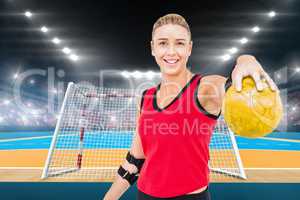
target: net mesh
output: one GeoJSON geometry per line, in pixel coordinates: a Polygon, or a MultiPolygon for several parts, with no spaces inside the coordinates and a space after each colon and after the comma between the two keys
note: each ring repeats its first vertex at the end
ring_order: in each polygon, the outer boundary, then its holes
{"type": "MultiPolygon", "coordinates": [[[[48,160],[44,170],[46,177],[52,177],[71,180],[112,181],[116,175],[116,171],[125,158],[130,146],[135,133],[136,124],[137,100],[138,95],[132,89],[105,88],[93,87],[85,85],[73,84],[68,88],[61,114],[60,115],[52,142],[52,149],[49,150],[48,160]]],[[[212,174],[226,174],[230,176],[241,176],[243,170],[238,163],[238,151],[234,148],[235,142],[228,129],[222,117],[219,121],[211,140],[210,147],[210,161],[211,175],[218,177],[212,174]]]]}

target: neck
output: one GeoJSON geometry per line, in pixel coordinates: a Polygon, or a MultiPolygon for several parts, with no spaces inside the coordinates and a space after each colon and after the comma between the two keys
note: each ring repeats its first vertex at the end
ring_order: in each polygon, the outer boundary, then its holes
{"type": "Polygon", "coordinates": [[[178,74],[174,75],[162,74],[161,86],[171,85],[174,84],[181,85],[181,86],[186,84],[189,79],[193,76],[192,72],[190,72],[187,68],[178,74]]]}
{"type": "Polygon", "coordinates": [[[170,92],[179,90],[184,87],[191,78],[193,76],[192,72],[190,72],[187,68],[178,74],[174,75],[162,74],[162,78],[160,88],[160,90],[162,90],[168,93],[167,91],[169,91],[170,92]]]}

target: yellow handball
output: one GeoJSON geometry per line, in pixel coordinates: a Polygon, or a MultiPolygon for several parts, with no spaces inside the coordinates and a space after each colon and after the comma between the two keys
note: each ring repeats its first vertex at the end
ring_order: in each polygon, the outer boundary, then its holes
{"type": "Polygon", "coordinates": [[[245,137],[254,138],[258,137],[262,137],[272,132],[278,125],[281,119],[283,112],[281,100],[280,96],[278,91],[273,91],[267,86],[265,80],[263,83],[265,87],[262,91],[257,91],[255,83],[251,77],[245,77],[242,82],[242,90],[239,92],[235,90],[234,86],[232,86],[226,91],[223,107],[225,120],[230,129],[236,134],[245,137]]]}

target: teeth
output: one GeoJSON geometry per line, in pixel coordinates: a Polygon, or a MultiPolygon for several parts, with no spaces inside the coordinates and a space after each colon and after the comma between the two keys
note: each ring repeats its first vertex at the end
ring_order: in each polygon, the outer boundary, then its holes
{"type": "Polygon", "coordinates": [[[167,62],[171,64],[173,64],[177,62],[177,60],[164,60],[167,62]]]}

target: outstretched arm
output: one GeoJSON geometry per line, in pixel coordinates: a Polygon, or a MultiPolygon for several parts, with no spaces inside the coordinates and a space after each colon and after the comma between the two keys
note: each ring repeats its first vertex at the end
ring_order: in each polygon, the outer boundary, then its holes
{"type": "Polygon", "coordinates": [[[210,113],[216,115],[221,111],[224,97],[225,93],[225,84],[228,78],[232,79],[232,83],[237,91],[241,91],[242,87],[242,82],[243,78],[248,76],[252,77],[255,82],[257,90],[261,91],[266,85],[261,82],[265,79],[269,86],[273,91],[278,90],[277,86],[269,76],[264,70],[263,68],[254,56],[248,55],[242,55],[237,58],[236,64],[230,76],[226,78],[222,76],[216,75],[211,75],[203,77],[201,81],[200,86],[198,89],[198,98],[202,106],[210,113]]]}

